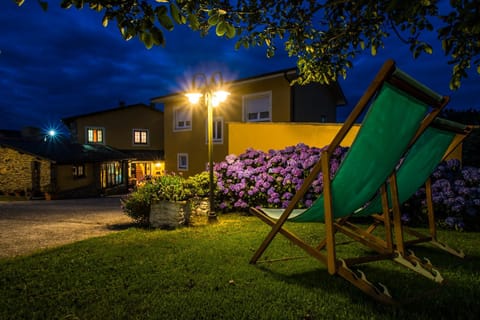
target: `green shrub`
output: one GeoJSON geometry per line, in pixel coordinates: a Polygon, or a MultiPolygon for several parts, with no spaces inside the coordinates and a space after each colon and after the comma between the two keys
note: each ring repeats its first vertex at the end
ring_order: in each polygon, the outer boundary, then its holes
{"type": "Polygon", "coordinates": [[[130,193],[121,199],[122,209],[126,215],[133,219],[136,223],[142,226],[146,226],[149,224],[149,220],[150,206],[152,201],[155,200],[156,193],[153,185],[149,180],[147,182],[135,188],[133,192],[130,193]]]}
{"type": "MultiPolygon", "coordinates": [[[[204,197],[208,196],[209,192],[209,173],[207,171],[188,177],[185,181],[184,186],[187,194],[191,197],[204,197]]],[[[214,181],[214,188],[216,188],[216,184],[214,181]]]]}
{"type": "Polygon", "coordinates": [[[182,201],[188,199],[189,195],[184,185],[185,183],[185,179],[183,176],[174,174],[166,174],[152,180],[153,187],[156,194],[156,200],[177,201],[182,201]]]}

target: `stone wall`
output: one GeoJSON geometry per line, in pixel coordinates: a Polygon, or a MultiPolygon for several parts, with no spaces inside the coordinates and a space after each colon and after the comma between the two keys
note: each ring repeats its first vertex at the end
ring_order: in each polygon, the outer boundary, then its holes
{"type": "Polygon", "coordinates": [[[32,162],[37,160],[40,164],[40,186],[43,191],[50,182],[50,162],[47,160],[42,160],[30,155],[21,153],[13,149],[5,147],[0,147],[0,193],[8,194],[18,192],[26,192],[32,190],[32,162]]]}

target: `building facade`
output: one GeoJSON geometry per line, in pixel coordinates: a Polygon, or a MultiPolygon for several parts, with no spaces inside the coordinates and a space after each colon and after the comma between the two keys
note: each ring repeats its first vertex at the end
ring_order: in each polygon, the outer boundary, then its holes
{"type": "MultiPolygon", "coordinates": [[[[229,152],[229,141],[231,140],[228,123],[234,122],[247,123],[278,122],[316,122],[327,123],[336,122],[336,108],[346,103],[343,93],[338,84],[327,86],[312,84],[305,86],[291,86],[291,81],[296,77],[296,69],[289,69],[226,83],[224,89],[230,92],[228,99],[213,110],[213,158],[214,162],[222,161],[229,152]]],[[[190,105],[183,91],[169,95],[153,98],[152,103],[160,103],[164,105],[165,168],[167,172],[181,172],[186,176],[198,173],[205,170],[208,162],[207,129],[207,111],[205,105],[190,105]]],[[[258,139],[267,140],[278,139],[279,137],[261,135],[258,139]]]]}
{"type": "Polygon", "coordinates": [[[157,109],[152,105],[139,104],[129,105],[120,104],[119,107],[92,113],[74,116],[62,119],[70,132],[72,142],[84,144],[109,146],[129,155],[130,159],[124,172],[118,169],[122,164],[114,162],[105,165],[101,168],[102,184],[111,184],[119,180],[119,175],[126,175],[130,185],[134,185],[136,182],[151,176],[157,176],[164,173],[164,132],[163,128],[164,116],[162,111],[157,109]]]}

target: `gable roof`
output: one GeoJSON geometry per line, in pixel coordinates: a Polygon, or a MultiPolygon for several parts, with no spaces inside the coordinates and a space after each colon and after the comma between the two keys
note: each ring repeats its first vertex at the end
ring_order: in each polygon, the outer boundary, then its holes
{"type": "Polygon", "coordinates": [[[147,109],[151,111],[158,112],[163,114],[163,111],[155,108],[154,106],[149,106],[145,104],[141,103],[137,104],[125,105],[120,104],[120,106],[108,109],[93,112],[84,114],[77,115],[69,117],[63,118],[61,121],[65,124],[71,123],[77,119],[87,117],[94,116],[98,115],[112,112],[116,112],[131,108],[142,108],[147,109]]]}
{"type": "MultiPolygon", "coordinates": [[[[276,71],[248,77],[239,79],[233,81],[225,82],[231,86],[235,86],[245,84],[251,82],[255,82],[277,77],[281,76],[285,78],[289,82],[293,81],[297,76],[297,68],[293,67],[276,71]]],[[[334,82],[333,84],[327,85],[334,93],[337,106],[344,105],[347,103],[346,98],[338,82],[334,82]]],[[[170,94],[154,97],[149,100],[155,102],[162,103],[169,99],[185,93],[186,92],[175,92],[170,94]]]]}
{"type": "Polygon", "coordinates": [[[44,140],[20,139],[0,139],[0,146],[17,150],[19,152],[27,154],[59,164],[88,163],[130,159],[132,157],[120,151],[105,145],[83,144],[71,143],[64,139],[55,138],[44,140]]]}

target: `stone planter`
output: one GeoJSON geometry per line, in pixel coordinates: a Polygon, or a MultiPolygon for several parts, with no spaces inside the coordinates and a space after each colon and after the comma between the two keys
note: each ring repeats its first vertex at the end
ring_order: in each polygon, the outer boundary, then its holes
{"type": "Polygon", "coordinates": [[[169,229],[173,229],[178,227],[182,225],[188,225],[189,219],[189,210],[187,210],[187,201],[180,201],[176,202],[170,201],[157,201],[153,203],[152,202],[151,206],[149,218],[150,226],[156,228],[169,229]]]}

